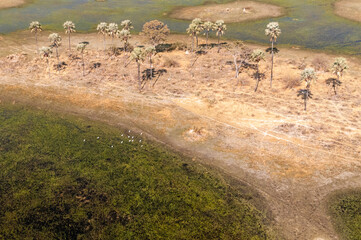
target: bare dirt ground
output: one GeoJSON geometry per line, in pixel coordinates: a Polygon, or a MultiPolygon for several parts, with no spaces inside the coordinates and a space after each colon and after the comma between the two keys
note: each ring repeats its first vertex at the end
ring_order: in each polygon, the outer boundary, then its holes
{"type": "Polygon", "coordinates": [[[265,18],[278,17],[283,14],[283,10],[281,7],[269,4],[251,1],[238,1],[224,4],[209,4],[200,6],[176,8],[174,11],[169,14],[170,17],[178,19],[191,20],[197,17],[207,21],[216,21],[220,19],[224,20],[227,23],[232,23],[265,18]]]}
{"type": "Polygon", "coordinates": [[[27,2],[24,0],[1,0],[0,3],[0,9],[15,7],[25,4],[27,2]]]}
{"type": "Polygon", "coordinates": [[[340,0],[335,3],[335,13],[340,16],[345,18],[361,22],[361,13],[360,15],[361,9],[361,2],[358,0],[340,0]]]}
{"type": "MultiPolygon", "coordinates": [[[[16,37],[8,34],[0,42],[0,52],[4,55],[0,60],[0,98],[29,103],[47,109],[58,110],[80,115],[112,124],[118,124],[138,129],[179,150],[193,155],[197,161],[216,167],[256,189],[266,200],[266,205],[274,219],[276,229],[287,239],[338,239],[326,210],[325,202],[330,193],[343,189],[361,188],[361,91],[358,77],[361,67],[359,59],[348,57],[350,68],[336,97],[324,81],[333,75],[321,68],[318,73],[320,79],[310,88],[314,96],[306,113],[303,109],[303,101],[297,97],[297,90],[301,88],[297,83],[301,70],[306,66],[312,66],[320,62],[328,66],[335,56],[294,49],[282,49],[275,57],[275,76],[273,88],[269,89],[270,59],[267,55],[267,62],[261,62],[261,70],[268,77],[261,82],[258,93],[254,92],[255,81],[252,77],[253,69],[243,69],[240,77],[244,83],[236,86],[234,67],[226,62],[234,60],[224,48],[219,55],[216,49],[212,49],[197,59],[195,55],[179,51],[157,54],[154,60],[155,70],[166,69],[166,73],[148,82],[141,93],[137,90],[136,63],[131,63],[126,67],[128,55],[110,56],[101,51],[102,47],[101,36],[96,34],[74,35],[72,39],[74,43],[86,40],[91,43],[85,54],[86,76],[82,77],[80,56],[74,49],[70,57],[66,43],[60,48],[61,55],[60,60],[68,64],[65,69],[58,72],[52,68],[50,78],[45,60],[34,56],[35,44],[29,41],[28,33],[17,33],[16,37]],[[91,69],[94,63],[101,63],[100,67],[91,69]],[[4,57],[10,50],[14,55],[4,57]]],[[[185,36],[172,36],[169,42],[190,40],[185,36]]],[[[145,40],[140,37],[133,37],[132,45],[140,44],[145,40]]],[[[47,43],[47,33],[42,33],[40,46],[47,43]]],[[[142,71],[149,65],[146,61],[142,66],[142,71]]],[[[51,64],[57,63],[53,56],[51,64]]]]}

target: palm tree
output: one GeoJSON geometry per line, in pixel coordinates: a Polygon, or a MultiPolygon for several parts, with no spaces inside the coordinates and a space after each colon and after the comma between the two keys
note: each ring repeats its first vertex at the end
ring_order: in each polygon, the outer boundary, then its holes
{"type": "Polygon", "coordinates": [[[59,34],[55,33],[51,33],[53,34],[50,34],[48,38],[51,44],[50,46],[51,48],[55,47],[56,49],[56,56],[58,61],[58,65],[57,69],[59,70],[60,66],[60,64],[58,48],[61,44],[62,39],[59,34]]]}
{"type": "Polygon", "coordinates": [[[218,49],[218,54],[220,51],[220,38],[224,35],[226,30],[227,30],[227,27],[223,20],[217,20],[215,24],[214,25],[214,29],[216,32],[216,34],[218,38],[218,44],[219,48],[218,49]]]}
{"type": "Polygon", "coordinates": [[[312,99],[312,94],[310,90],[306,88],[307,89],[301,89],[297,92],[297,96],[301,96],[301,97],[304,101],[304,109],[306,112],[307,108],[307,101],[308,99],[312,99]]]}
{"type": "Polygon", "coordinates": [[[197,32],[197,27],[195,23],[194,25],[193,21],[186,30],[188,34],[192,37],[192,46],[191,50],[193,53],[194,49],[194,46],[195,38],[198,33],[197,32]]]}
{"type": "Polygon", "coordinates": [[[143,48],[137,47],[132,51],[131,56],[131,60],[132,60],[136,61],[138,69],[138,84],[139,90],[141,90],[141,86],[140,67],[141,62],[143,62],[145,58],[145,50],[143,48]]]}
{"type": "Polygon", "coordinates": [[[145,49],[145,53],[148,57],[149,58],[150,70],[150,78],[152,81],[153,75],[153,69],[152,62],[152,58],[156,53],[156,48],[154,46],[150,46],[145,49]]]}
{"type": "Polygon", "coordinates": [[[310,89],[311,83],[317,80],[317,76],[315,70],[312,68],[307,68],[303,70],[301,74],[301,81],[305,81],[306,85],[306,89],[310,89]]]}
{"type": "Polygon", "coordinates": [[[38,42],[37,35],[39,31],[40,33],[43,29],[42,30],[42,26],[38,21],[34,21],[30,23],[29,28],[32,31],[30,32],[34,32],[35,36],[36,44],[37,52],[38,50],[38,42]]]}
{"type": "Polygon", "coordinates": [[[273,73],[274,57],[274,44],[277,40],[278,36],[281,34],[281,30],[279,27],[279,26],[278,22],[270,22],[267,26],[265,30],[265,34],[270,37],[270,40],[272,44],[271,49],[272,59],[271,72],[270,87],[272,88],[273,73]]]}
{"type": "Polygon", "coordinates": [[[114,41],[114,36],[115,38],[118,34],[119,33],[118,24],[114,23],[110,23],[108,26],[107,32],[110,37],[111,35],[112,41],[112,45],[114,41]]]}
{"type": "Polygon", "coordinates": [[[46,59],[46,60],[48,71],[49,79],[50,77],[50,73],[49,58],[50,57],[52,53],[52,49],[49,47],[43,47],[39,49],[39,50],[41,57],[46,59]]]}
{"type": "Polygon", "coordinates": [[[195,23],[196,31],[196,48],[198,48],[198,34],[202,32],[204,30],[203,27],[203,23],[201,19],[199,18],[195,18],[192,22],[194,25],[195,23]]]}
{"type": "Polygon", "coordinates": [[[125,30],[129,30],[129,31],[134,28],[131,21],[129,20],[125,20],[121,22],[121,27],[125,30]]]}
{"type": "Polygon", "coordinates": [[[123,29],[120,31],[118,31],[118,37],[121,38],[124,43],[124,54],[127,50],[127,49],[129,42],[128,44],[129,39],[131,36],[131,34],[129,30],[124,28],[125,29],[123,29]]]}
{"type": "Polygon", "coordinates": [[[330,85],[332,82],[332,86],[334,90],[335,95],[337,95],[336,88],[336,87],[341,85],[342,82],[339,80],[341,79],[343,75],[349,67],[348,68],[347,60],[344,58],[340,57],[335,59],[333,64],[332,65],[331,69],[333,74],[335,74],[337,78],[336,79],[332,78],[326,81],[326,83],[330,85]]]}
{"type": "Polygon", "coordinates": [[[209,21],[208,21],[203,24],[203,28],[205,32],[206,38],[206,46],[208,49],[208,44],[209,34],[214,28],[214,23],[213,23],[209,21]]]}
{"type": "Polygon", "coordinates": [[[89,45],[89,42],[80,42],[77,46],[77,50],[81,52],[82,58],[82,64],[83,76],[85,76],[84,61],[84,51],[87,45],[89,45]]]}
{"type": "Polygon", "coordinates": [[[251,55],[251,60],[256,63],[256,72],[255,77],[257,81],[256,86],[254,91],[256,92],[258,88],[259,83],[261,79],[261,76],[259,72],[259,62],[263,60],[264,60],[265,54],[262,50],[258,49],[257,49],[253,51],[251,55]]]}
{"type": "Polygon", "coordinates": [[[65,28],[65,33],[68,34],[69,44],[69,52],[71,49],[71,47],[70,34],[77,31],[75,29],[75,24],[71,21],[67,21],[63,24],[64,30],[65,28]]]}
{"type": "Polygon", "coordinates": [[[104,52],[106,49],[106,41],[105,37],[107,33],[108,25],[106,22],[102,22],[98,24],[97,28],[98,34],[102,34],[103,36],[103,40],[104,52]]]}

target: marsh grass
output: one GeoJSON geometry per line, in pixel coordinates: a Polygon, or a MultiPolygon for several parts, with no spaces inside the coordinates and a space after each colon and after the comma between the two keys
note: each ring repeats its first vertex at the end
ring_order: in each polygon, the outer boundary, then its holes
{"type": "Polygon", "coordinates": [[[269,239],[267,228],[264,224],[265,216],[247,201],[253,197],[248,196],[246,200],[218,174],[162,147],[141,138],[140,134],[124,131],[73,117],[63,117],[37,110],[31,110],[16,106],[2,104],[0,111],[0,238],[8,239],[160,239],[269,239]]]}
{"type": "Polygon", "coordinates": [[[361,191],[351,191],[353,192],[343,193],[332,197],[330,201],[330,212],[334,222],[335,227],[343,239],[354,240],[361,240],[361,191]]]}

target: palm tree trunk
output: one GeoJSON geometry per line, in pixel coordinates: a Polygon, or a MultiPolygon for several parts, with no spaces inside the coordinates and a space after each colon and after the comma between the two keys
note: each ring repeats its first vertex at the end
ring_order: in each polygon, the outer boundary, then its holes
{"type": "Polygon", "coordinates": [[[149,58],[150,66],[150,78],[152,81],[153,70],[152,61],[152,57],[150,54],[149,58]]]}
{"type": "Polygon", "coordinates": [[[103,34],[103,43],[104,51],[106,51],[106,43],[105,34],[103,34]]]}
{"type": "Polygon", "coordinates": [[[60,71],[60,62],[58,50],[58,46],[56,46],[56,54],[58,62],[57,70],[60,71]]]}
{"type": "Polygon", "coordinates": [[[257,64],[256,73],[256,77],[257,81],[256,86],[254,91],[256,92],[258,88],[259,82],[259,73],[258,62],[257,64]]]}
{"type": "Polygon", "coordinates": [[[218,54],[220,51],[220,46],[221,48],[220,43],[220,33],[218,36],[218,54]]]}
{"type": "Polygon", "coordinates": [[[71,46],[70,33],[68,34],[69,36],[68,35],[69,44],[69,51],[71,51],[71,46]]]}
{"type": "Polygon", "coordinates": [[[208,49],[208,43],[209,35],[209,31],[207,31],[206,34],[206,46],[208,49]]]}
{"type": "Polygon", "coordinates": [[[271,71],[270,88],[272,88],[273,73],[274,58],[274,41],[272,38],[272,45],[271,52],[272,56],[271,71]]]}
{"type": "Polygon", "coordinates": [[[82,51],[82,64],[83,76],[85,76],[85,70],[84,67],[85,69],[84,64],[85,66],[84,61],[84,54],[82,51]]]}
{"type": "Polygon", "coordinates": [[[192,42],[192,47],[191,52],[195,51],[194,50],[194,35],[193,33],[192,42]]]}
{"type": "MultiPolygon", "coordinates": [[[[237,58],[236,55],[232,56],[234,57],[234,62],[236,73],[235,78],[238,79],[239,71],[238,73],[239,68],[238,70],[237,58]]],[[[237,80],[237,84],[238,86],[238,82],[237,80]]]]}
{"type": "Polygon", "coordinates": [[[141,85],[140,70],[140,65],[139,61],[137,61],[138,71],[138,82],[139,92],[141,89],[141,85]]]}
{"type": "Polygon", "coordinates": [[[196,35],[196,48],[198,48],[198,35],[196,35]]]}
{"type": "Polygon", "coordinates": [[[36,44],[37,52],[39,53],[38,41],[37,36],[37,29],[35,32],[35,36],[36,44]]]}

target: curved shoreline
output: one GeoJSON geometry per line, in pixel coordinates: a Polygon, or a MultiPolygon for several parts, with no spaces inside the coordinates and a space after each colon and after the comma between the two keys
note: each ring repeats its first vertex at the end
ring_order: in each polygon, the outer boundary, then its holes
{"type": "Polygon", "coordinates": [[[2,0],[0,3],[0,10],[8,8],[12,8],[21,6],[27,3],[27,1],[25,0],[2,0]]]}
{"type": "Polygon", "coordinates": [[[234,2],[218,4],[213,3],[196,6],[189,6],[176,8],[168,14],[167,13],[168,17],[181,20],[191,20],[195,18],[200,18],[206,21],[215,21],[221,19],[225,21],[225,23],[236,23],[254,20],[258,20],[268,18],[275,18],[283,16],[285,12],[285,9],[279,6],[271,4],[252,1],[234,1],[234,2]]]}
{"type": "Polygon", "coordinates": [[[361,2],[357,0],[340,0],[334,3],[334,11],[336,15],[347,19],[359,22],[361,22],[361,13],[360,15],[361,7],[361,2]]]}

